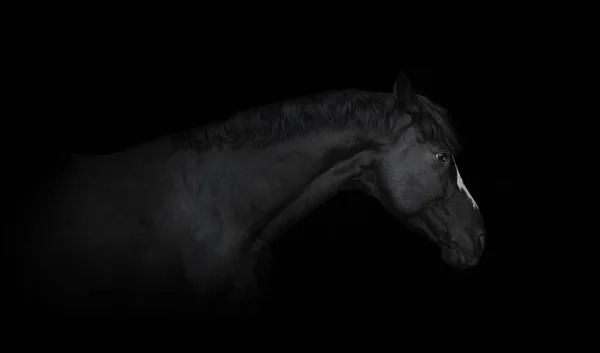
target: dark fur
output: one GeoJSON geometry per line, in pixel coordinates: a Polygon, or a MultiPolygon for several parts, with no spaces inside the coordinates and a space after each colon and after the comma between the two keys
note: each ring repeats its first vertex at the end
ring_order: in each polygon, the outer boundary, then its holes
{"type": "MultiPolygon", "coordinates": [[[[110,155],[78,158],[70,168],[68,176],[49,189],[44,215],[36,226],[41,235],[32,255],[41,260],[36,264],[50,284],[50,292],[66,300],[65,306],[73,306],[64,288],[75,298],[91,288],[113,290],[122,287],[138,296],[140,306],[162,300],[163,292],[168,293],[176,273],[185,277],[183,288],[190,285],[199,297],[210,297],[214,291],[230,290],[235,304],[253,282],[254,261],[264,248],[283,231],[348,185],[360,180],[368,193],[388,202],[386,207],[399,217],[405,218],[442,196],[452,195],[445,212],[430,214],[437,222],[435,227],[424,225],[420,229],[429,230],[433,239],[445,232],[462,231],[457,237],[472,244],[479,226],[478,211],[473,209],[464,192],[456,191],[456,178],[448,170],[451,165],[435,161],[429,147],[416,142],[420,139],[455,153],[460,147],[445,110],[404,86],[396,84],[399,94],[375,93],[353,90],[327,92],[256,108],[235,115],[226,121],[189,130],[110,155]]],[[[481,254],[468,246],[467,252],[477,255],[481,254]]],[[[463,250],[454,246],[454,252],[463,250]]]]}

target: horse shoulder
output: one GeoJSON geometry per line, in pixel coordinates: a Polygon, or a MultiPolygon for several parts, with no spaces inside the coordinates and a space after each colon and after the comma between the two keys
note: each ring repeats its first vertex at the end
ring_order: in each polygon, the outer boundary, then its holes
{"type": "Polygon", "coordinates": [[[173,181],[173,191],[169,204],[171,205],[169,218],[179,227],[184,227],[185,231],[180,244],[183,263],[187,279],[192,282],[198,291],[216,287],[226,281],[233,273],[241,255],[242,240],[247,236],[245,226],[235,220],[235,211],[229,201],[232,195],[229,163],[232,159],[226,152],[222,154],[215,152],[202,154],[192,150],[182,150],[175,154],[168,162],[173,181]]]}

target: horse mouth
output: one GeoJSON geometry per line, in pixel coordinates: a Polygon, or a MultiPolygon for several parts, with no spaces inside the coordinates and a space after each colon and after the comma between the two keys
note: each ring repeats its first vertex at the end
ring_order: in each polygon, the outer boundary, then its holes
{"type": "Polygon", "coordinates": [[[449,247],[445,245],[442,249],[442,257],[445,262],[451,266],[457,269],[462,271],[474,266],[478,263],[478,260],[471,258],[460,251],[449,247]]]}

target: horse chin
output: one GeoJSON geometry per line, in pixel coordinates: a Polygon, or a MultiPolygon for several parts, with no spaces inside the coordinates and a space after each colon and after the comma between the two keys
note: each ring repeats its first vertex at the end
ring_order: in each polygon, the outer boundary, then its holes
{"type": "Polygon", "coordinates": [[[463,271],[476,265],[477,261],[469,258],[463,254],[459,251],[448,247],[442,247],[442,257],[445,262],[449,265],[458,270],[463,271]]]}

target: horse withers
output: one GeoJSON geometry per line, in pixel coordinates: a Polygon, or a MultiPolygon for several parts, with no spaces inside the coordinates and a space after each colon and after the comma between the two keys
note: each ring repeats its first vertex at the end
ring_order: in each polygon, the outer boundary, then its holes
{"type": "Polygon", "coordinates": [[[225,291],[232,302],[241,301],[255,280],[254,271],[257,260],[276,237],[312,210],[343,189],[357,188],[376,198],[398,219],[423,233],[442,248],[442,258],[450,265],[461,270],[478,265],[485,245],[485,230],[478,206],[462,180],[455,159],[459,146],[445,110],[412,90],[407,78],[401,73],[395,84],[394,93],[376,93],[353,90],[329,92],[273,104],[237,114],[226,121],[177,133],[116,153],[99,156],[78,156],[45,196],[36,221],[36,234],[31,251],[41,282],[66,306],[79,303],[75,311],[93,305],[105,308],[109,298],[119,298],[120,302],[143,306],[165,297],[172,288],[191,287],[195,298],[203,299],[225,291]],[[86,300],[96,292],[96,301],[86,300]]]}

